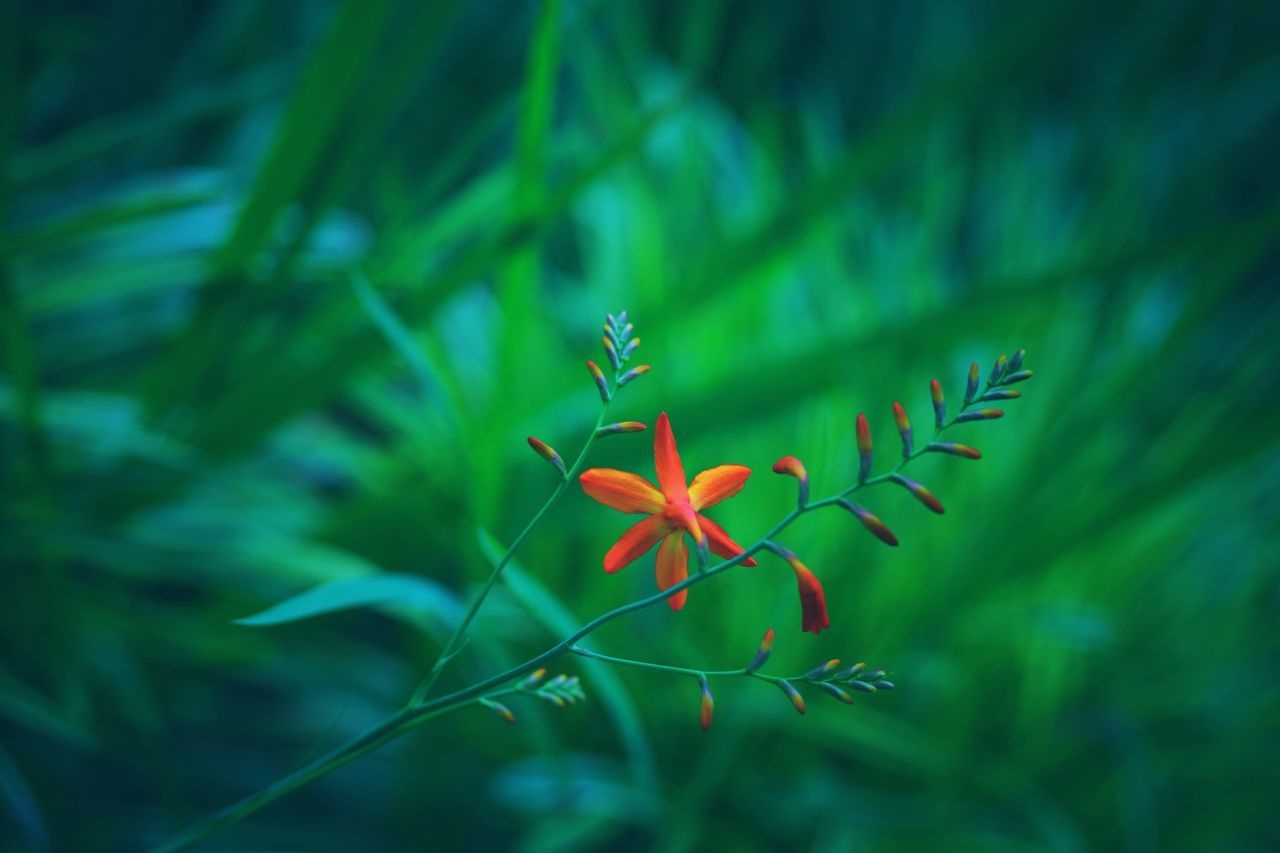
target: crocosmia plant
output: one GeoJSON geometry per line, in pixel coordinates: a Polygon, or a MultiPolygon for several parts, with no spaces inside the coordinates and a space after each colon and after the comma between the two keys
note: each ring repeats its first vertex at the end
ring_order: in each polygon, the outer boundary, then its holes
{"type": "Polygon", "coordinates": [[[971,446],[941,439],[956,426],[1001,418],[1005,413],[989,404],[1019,398],[1016,386],[1031,378],[1023,349],[997,359],[985,376],[977,363],[969,369],[960,405],[950,412],[941,382],[931,381],[932,430],[920,441],[903,405],[891,404],[899,440],[886,470],[877,474],[871,429],[863,412],[851,418],[851,452],[857,455],[857,478],[823,498],[811,499],[810,471],[784,447],[771,471],[796,481],[796,502],[769,530],[745,547],[707,513],[742,490],[753,472],[745,464],[719,463],[688,478],[670,417],[659,411],[653,419],[654,480],[633,471],[584,467],[594,443],[603,437],[648,431],[646,420],[607,421],[607,416],[626,387],[651,370],[648,364],[631,365],[640,344],[626,311],[606,318],[602,343],[608,370],[589,360],[586,366],[600,397],[599,415],[572,464],[542,438],[527,437],[528,446],[550,465],[556,484],[548,499],[500,557],[453,634],[404,707],[378,725],[171,840],[166,849],[179,849],[239,820],[282,795],[364,755],[437,716],[470,707],[486,708],[507,724],[517,724],[520,701],[540,700],[559,706],[586,700],[587,689],[569,673],[547,677],[549,665],[575,655],[615,665],[675,674],[696,681],[699,693],[697,721],[704,730],[711,729],[715,705],[711,683],[716,679],[745,678],[773,684],[800,715],[806,712],[805,691],[822,693],[851,705],[854,693],[875,694],[895,688],[889,671],[860,662],[844,665],[834,658],[797,674],[778,675],[765,672],[774,645],[774,630],[766,625],[755,653],[741,668],[712,669],[614,657],[588,648],[583,642],[605,623],[662,603],[680,612],[691,588],[740,567],[757,566],[756,555],[772,554],[795,573],[801,629],[816,635],[831,625],[832,616],[819,578],[781,537],[801,515],[830,508],[847,512],[880,543],[895,548],[900,540],[863,502],[863,494],[887,483],[904,489],[929,511],[941,515],[945,508],[929,489],[902,473],[912,461],[929,452],[975,461],[982,455],[971,446]],[[473,621],[518,548],[574,482],[589,496],[610,509],[638,517],[602,556],[603,571],[613,574],[653,555],[657,592],[638,600],[626,601],[588,621],[540,653],[511,668],[444,695],[433,693],[438,677],[464,646],[473,621]]]}

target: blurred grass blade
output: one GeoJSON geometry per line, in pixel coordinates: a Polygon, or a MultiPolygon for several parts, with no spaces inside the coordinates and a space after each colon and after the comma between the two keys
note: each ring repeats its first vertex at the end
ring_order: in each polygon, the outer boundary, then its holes
{"type": "Polygon", "coordinates": [[[300,593],[253,615],[234,620],[236,624],[257,627],[275,626],[359,607],[375,607],[394,614],[410,613],[430,616],[446,626],[455,625],[461,617],[462,607],[450,591],[435,582],[416,576],[393,574],[380,574],[370,576],[335,580],[300,593]]]}

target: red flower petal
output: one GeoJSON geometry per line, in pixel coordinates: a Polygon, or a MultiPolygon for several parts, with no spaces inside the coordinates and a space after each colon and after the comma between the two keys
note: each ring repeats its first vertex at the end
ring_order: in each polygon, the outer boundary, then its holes
{"type": "MultiPolygon", "coordinates": [[[[738,556],[744,549],[730,537],[722,527],[704,515],[698,514],[697,519],[703,532],[707,538],[710,550],[719,556],[728,559],[738,556]]],[[[759,565],[754,558],[749,557],[742,561],[741,566],[754,566],[759,565]]]]}
{"type": "MultiPolygon", "coordinates": [[[[663,537],[658,550],[656,560],[656,578],[659,589],[665,590],[679,583],[687,578],[688,549],[684,542],[684,534],[682,530],[663,537]]],[[[682,590],[667,598],[668,603],[673,610],[679,610],[684,606],[687,596],[687,590],[682,590]]]]}
{"type": "Polygon", "coordinates": [[[664,536],[670,533],[670,527],[661,516],[650,516],[636,523],[626,531],[622,535],[606,554],[603,561],[604,569],[607,573],[614,573],[646,553],[664,536]]]}
{"type": "Polygon", "coordinates": [[[688,489],[690,502],[695,510],[710,507],[738,493],[743,487],[751,472],[749,468],[741,465],[721,465],[699,472],[688,489]]]}
{"type": "Polygon", "coordinates": [[[659,416],[655,425],[654,448],[656,474],[663,493],[669,501],[683,500],[688,499],[687,481],[667,414],[663,411],[659,416]]]}
{"type": "Polygon", "coordinates": [[[625,513],[640,513],[653,514],[662,512],[665,502],[662,493],[648,480],[637,474],[613,469],[595,468],[583,472],[579,478],[581,486],[586,494],[605,505],[625,513]]]}

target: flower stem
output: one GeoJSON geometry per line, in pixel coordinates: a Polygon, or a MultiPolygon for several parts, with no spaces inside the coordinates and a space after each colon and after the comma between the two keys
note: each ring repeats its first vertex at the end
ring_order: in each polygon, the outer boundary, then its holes
{"type": "Polygon", "coordinates": [[[446,665],[461,649],[465,641],[467,631],[510,560],[518,548],[547,513],[557,504],[584,463],[602,425],[609,405],[607,401],[602,403],[598,417],[580,452],[560,483],[511,544],[499,561],[495,564],[482,588],[473,600],[467,612],[425,677],[421,680],[406,707],[414,707],[422,704],[446,665]]]}

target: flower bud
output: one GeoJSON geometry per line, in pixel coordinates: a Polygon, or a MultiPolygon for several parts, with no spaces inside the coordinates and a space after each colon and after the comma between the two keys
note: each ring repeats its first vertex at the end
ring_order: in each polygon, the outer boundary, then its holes
{"type": "Polygon", "coordinates": [[[830,626],[825,600],[825,593],[818,579],[800,560],[794,553],[782,549],[783,556],[792,567],[798,584],[798,592],[802,608],[802,630],[817,635],[830,626]]]}
{"type": "Polygon", "coordinates": [[[595,434],[599,437],[621,433],[645,431],[646,427],[645,423],[634,421],[625,421],[605,425],[599,428],[595,434]]]}
{"type": "Polygon", "coordinates": [[[862,507],[847,500],[841,499],[836,503],[853,514],[868,531],[887,544],[894,547],[899,546],[899,541],[896,537],[879,518],[862,507]]]}
{"type": "Polygon", "coordinates": [[[938,514],[944,514],[945,510],[937,498],[922,485],[907,478],[900,474],[893,474],[891,480],[907,489],[918,501],[932,511],[938,514]]]}
{"type": "Polygon", "coordinates": [[[637,337],[627,343],[620,354],[621,358],[624,362],[628,360],[640,343],[641,339],[637,337]]]}
{"type": "Polygon", "coordinates": [[[1002,354],[996,360],[989,378],[989,384],[995,385],[999,383],[1007,368],[1007,360],[1006,356],[1002,354]]]}
{"type": "Polygon", "coordinates": [[[621,367],[621,361],[616,346],[609,336],[604,336],[601,340],[611,366],[616,370],[621,367]]]}
{"type": "Polygon", "coordinates": [[[993,420],[1003,417],[1004,411],[997,409],[990,408],[986,409],[978,410],[962,413],[956,420],[961,423],[985,420],[993,420]]]}
{"type": "Polygon", "coordinates": [[[535,437],[529,436],[527,439],[529,446],[539,455],[554,465],[563,477],[567,476],[567,469],[560,455],[550,446],[535,437]]]}
{"type": "Polygon", "coordinates": [[[519,687],[523,689],[529,687],[536,685],[545,677],[547,671],[546,668],[538,668],[527,676],[520,682],[519,687]]]}
{"type": "Polygon", "coordinates": [[[827,661],[823,664],[811,670],[803,676],[807,680],[815,680],[823,678],[838,668],[840,661],[834,658],[827,661]]]}
{"type": "Polygon", "coordinates": [[[854,700],[852,696],[847,692],[833,683],[827,682],[821,682],[818,686],[845,704],[852,704],[854,700]]]}
{"type": "Polygon", "coordinates": [[[969,371],[964,402],[965,405],[972,403],[978,391],[979,381],[979,366],[976,362],[971,364],[969,371]]]}
{"type": "Polygon", "coordinates": [[[704,731],[708,730],[712,721],[714,702],[708,681],[705,675],[700,674],[699,679],[701,690],[700,715],[701,726],[704,731]]]}
{"type": "Polygon", "coordinates": [[[1016,372],[1011,372],[1005,377],[1004,382],[1006,385],[1019,383],[1030,379],[1033,375],[1033,371],[1029,370],[1024,370],[1016,372]]]}
{"type": "Polygon", "coordinates": [[[867,693],[875,693],[876,689],[872,684],[861,680],[855,680],[848,683],[850,687],[856,690],[867,693]]]}
{"type": "Polygon", "coordinates": [[[629,323],[625,323],[625,316],[621,316],[619,321],[626,324],[619,330],[619,339],[623,341],[630,341],[635,326],[629,323]]]}
{"type": "Polygon", "coordinates": [[[1025,348],[1019,348],[1009,360],[1007,370],[1013,374],[1021,370],[1022,365],[1026,352],[1025,348]]]}
{"type": "Polygon", "coordinates": [[[913,448],[913,431],[911,425],[903,407],[897,402],[893,402],[893,409],[895,422],[901,437],[903,448],[903,458],[910,458],[913,448]]]}
{"type": "Polygon", "coordinates": [[[962,444],[942,442],[933,442],[926,448],[930,452],[938,452],[973,460],[981,459],[981,453],[977,450],[973,448],[962,444]]]}
{"type": "Polygon", "coordinates": [[[515,716],[509,708],[498,702],[490,700],[485,700],[484,704],[498,715],[503,720],[510,725],[514,725],[517,721],[515,716]]]}
{"type": "Polygon", "coordinates": [[[865,414],[859,413],[856,420],[856,427],[857,443],[860,461],[858,480],[859,484],[865,482],[870,473],[873,459],[872,448],[872,440],[868,422],[865,414]]]}
{"type": "Polygon", "coordinates": [[[756,654],[754,658],[746,668],[746,673],[751,673],[760,669],[768,659],[772,651],[774,640],[774,628],[769,628],[766,632],[759,646],[756,654]]]}
{"type": "Polygon", "coordinates": [[[640,365],[627,371],[618,378],[618,386],[622,387],[629,383],[640,376],[646,373],[651,369],[649,365],[640,365]]]}
{"type": "Polygon", "coordinates": [[[880,679],[873,682],[873,684],[877,689],[886,690],[891,690],[895,688],[895,685],[889,681],[880,679]]]}
{"type": "Polygon", "coordinates": [[[611,400],[611,394],[603,373],[594,361],[588,360],[587,365],[599,392],[602,402],[607,403],[611,400]]]}
{"type": "Polygon", "coordinates": [[[835,679],[843,681],[848,680],[858,675],[865,669],[866,665],[862,662],[858,662],[835,675],[835,679]]]}
{"type": "Polygon", "coordinates": [[[1000,389],[1001,390],[993,390],[986,393],[980,398],[982,402],[1016,399],[1022,396],[1020,391],[1000,389]]]}
{"type": "Polygon", "coordinates": [[[799,495],[798,500],[799,505],[802,509],[807,503],[809,494],[809,483],[806,470],[800,460],[793,456],[784,456],[774,463],[772,470],[776,473],[792,476],[797,479],[799,495]]]}
{"type": "Polygon", "coordinates": [[[936,428],[940,429],[944,426],[946,411],[946,405],[944,395],[940,383],[936,380],[931,380],[931,399],[935,414],[935,424],[936,428]]]}
{"type": "Polygon", "coordinates": [[[777,682],[778,686],[790,701],[799,714],[804,715],[806,711],[805,703],[801,694],[786,680],[782,679],[777,682]]]}

